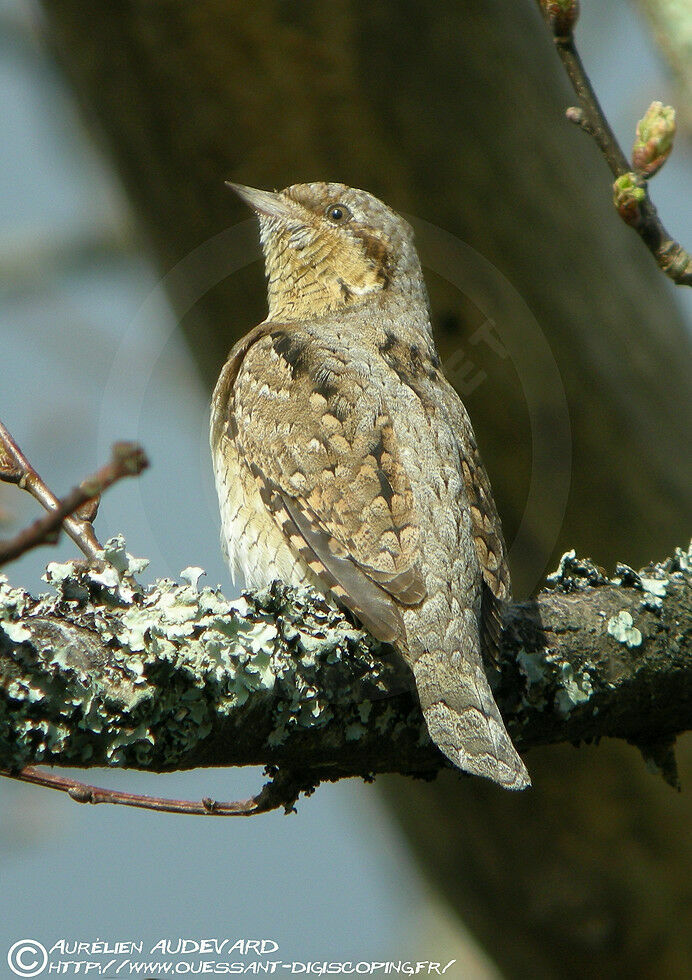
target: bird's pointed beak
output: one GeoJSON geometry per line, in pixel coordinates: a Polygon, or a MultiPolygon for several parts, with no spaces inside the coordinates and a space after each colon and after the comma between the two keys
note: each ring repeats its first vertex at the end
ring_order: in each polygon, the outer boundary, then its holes
{"type": "Polygon", "coordinates": [[[282,220],[296,219],[296,211],[294,203],[280,192],[271,192],[227,181],[225,185],[233,191],[259,215],[282,220]]]}

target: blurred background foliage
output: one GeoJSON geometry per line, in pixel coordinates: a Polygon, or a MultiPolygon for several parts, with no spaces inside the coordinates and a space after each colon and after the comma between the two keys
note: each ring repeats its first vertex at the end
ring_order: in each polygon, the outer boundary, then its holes
{"type": "MultiPolygon", "coordinates": [[[[531,590],[560,553],[571,546],[606,566],[660,559],[689,537],[692,484],[689,299],[678,294],[612,209],[609,173],[587,137],[563,119],[572,98],[533,2],[335,0],[331,2],[134,0],[121,3],[44,0],[42,7],[6,0],[1,4],[2,142],[2,416],[48,481],[59,491],[102,461],[113,438],[137,437],[149,450],[155,465],[141,482],[116,488],[101,505],[100,534],[125,530],[132,551],[152,557],[152,574],[173,574],[189,563],[205,565],[211,581],[229,584],[218,553],[216,512],[206,441],[207,394],[233,341],[265,315],[265,292],[254,227],[222,184],[227,178],[270,188],[310,179],[335,179],[371,190],[396,208],[451,233],[484,259],[461,268],[462,286],[441,274],[439,257],[424,249],[437,341],[471,413],[510,542],[524,532],[512,555],[516,594],[531,590]],[[511,332],[528,309],[556,371],[531,370],[536,335],[511,332]],[[489,318],[517,355],[506,358],[472,338],[489,318]],[[569,496],[556,528],[556,495],[569,484],[569,496]],[[570,410],[566,453],[562,398],[570,410]],[[533,480],[539,492],[525,521],[533,480]],[[531,450],[542,445],[539,470],[531,450]]],[[[528,758],[535,788],[520,798],[451,774],[428,785],[378,780],[386,810],[376,807],[371,788],[324,787],[289,822],[274,816],[237,824],[65,809],[65,803],[3,787],[5,847],[16,902],[3,926],[8,942],[35,922],[46,932],[138,933],[263,932],[280,940],[287,955],[403,955],[439,959],[451,948],[461,977],[493,977],[495,969],[460,931],[463,920],[505,976],[682,977],[692,952],[690,738],[680,746],[681,795],[650,775],[636,750],[620,745],[536,751],[528,758]],[[34,898],[21,882],[38,857],[50,867],[55,900],[37,920],[34,898]],[[95,857],[113,885],[105,898],[94,881],[64,897],[64,883],[80,881],[95,857]],[[132,878],[146,870],[156,912],[131,897],[132,878]]],[[[607,111],[625,147],[651,98],[673,99],[674,90],[633,5],[617,0],[585,6],[577,39],[607,111]]],[[[671,233],[691,243],[689,132],[682,131],[671,161],[653,183],[653,196],[671,233]]],[[[202,772],[156,791],[225,797],[244,794],[248,776],[202,772]]],[[[34,589],[44,553],[14,565],[11,576],[34,589]]],[[[29,505],[4,492],[0,503],[10,524],[27,518],[29,505]]],[[[108,773],[109,782],[151,788],[151,777],[108,773]]]]}

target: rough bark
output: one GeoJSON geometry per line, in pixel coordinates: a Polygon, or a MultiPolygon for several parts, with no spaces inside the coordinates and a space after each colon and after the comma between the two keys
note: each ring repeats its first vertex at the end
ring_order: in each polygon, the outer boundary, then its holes
{"type": "MultiPolygon", "coordinates": [[[[430,776],[448,764],[428,738],[409,676],[390,648],[375,642],[310,590],[293,591],[280,583],[231,603],[216,590],[162,580],[146,591],[133,587],[121,538],[107,545],[119,565],[50,564],[48,574],[58,594],[35,599],[0,578],[0,768],[15,769],[38,763],[76,767],[115,766],[160,772],[202,766],[271,765],[331,779],[387,772],[430,776]]],[[[551,583],[536,599],[507,608],[501,654],[492,674],[503,715],[520,751],[544,744],[591,742],[607,736],[633,741],[674,781],[673,740],[692,726],[692,555],[679,550],[673,559],[638,574],[621,565],[617,578],[608,581],[593,564],[566,555],[551,583]]]]}
{"type": "MultiPolygon", "coordinates": [[[[463,357],[458,371],[510,541],[520,524],[533,468],[527,399],[534,405],[544,449],[534,468],[540,492],[522,548],[512,550],[515,593],[522,595],[540,580],[550,548],[556,556],[572,545],[610,565],[623,554],[636,566],[671,550],[688,532],[692,471],[688,423],[692,413],[690,342],[668,286],[639,241],[612,210],[607,170],[588,138],[562,118],[572,97],[533,3],[444,0],[428,5],[388,0],[318,3],[134,0],[125,6],[94,0],[86,14],[78,0],[44,0],[51,43],[122,178],[164,272],[242,215],[221,186],[224,177],[262,186],[282,186],[300,179],[338,178],[373,191],[398,208],[436,223],[484,254],[503,278],[467,277],[461,291],[439,276],[428,276],[439,344],[448,365],[463,357]],[[498,302],[498,288],[509,281],[523,298],[550,344],[567,395],[572,433],[572,483],[564,519],[554,491],[566,474],[559,433],[560,393],[538,363],[532,370],[469,340],[489,314],[502,337],[517,317],[516,304],[498,302]]],[[[537,788],[510,801],[472,780],[394,781],[389,798],[431,878],[510,975],[551,977],[618,976],[678,978],[691,957],[691,799],[649,779],[633,749],[612,744],[591,757],[566,747],[535,750],[529,758],[537,788]]],[[[174,282],[173,297],[202,375],[212,381],[232,341],[264,315],[264,289],[258,264],[223,280],[224,262],[218,262],[218,285],[200,297],[194,262],[174,282]]],[[[530,369],[535,349],[529,338],[524,346],[530,369]]]]}

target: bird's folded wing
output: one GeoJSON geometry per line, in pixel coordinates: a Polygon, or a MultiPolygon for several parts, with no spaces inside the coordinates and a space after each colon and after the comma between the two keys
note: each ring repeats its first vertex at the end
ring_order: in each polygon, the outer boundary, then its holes
{"type": "Polygon", "coordinates": [[[449,422],[457,435],[460,453],[460,466],[470,510],[475,547],[483,578],[482,613],[482,626],[484,649],[491,657],[496,658],[498,652],[502,627],[501,606],[511,599],[511,583],[505,543],[500,519],[493,496],[490,482],[479,452],[472,426],[464,405],[449,384],[440,385],[439,394],[449,422]]]}
{"type": "Polygon", "coordinates": [[[406,640],[399,606],[418,604],[426,592],[420,571],[419,532],[411,486],[399,452],[391,418],[376,385],[359,366],[321,347],[316,339],[296,325],[277,325],[260,333],[239,364],[227,406],[239,454],[254,475],[265,504],[295,548],[343,604],[352,610],[375,636],[385,641],[406,640]]]}

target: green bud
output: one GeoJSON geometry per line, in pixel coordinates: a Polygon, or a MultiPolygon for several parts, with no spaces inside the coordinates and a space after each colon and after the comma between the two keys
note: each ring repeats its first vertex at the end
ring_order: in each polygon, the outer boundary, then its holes
{"type": "Polygon", "coordinates": [[[646,198],[646,191],[641,185],[641,178],[635,173],[629,172],[618,177],[613,185],[614,203],[618,212],[625,222],[632,225],[636,225],[640,217],[640,203],[646,198]]]}
{"type": "Polygon", "coordinates": [[[672,150],[676,128],[674,108],[657,101],[651,103],[644,117],[638,122],[632,152],[633,167],[636,172],[647,178],[656,173],[662,166],[672,150]]]}

